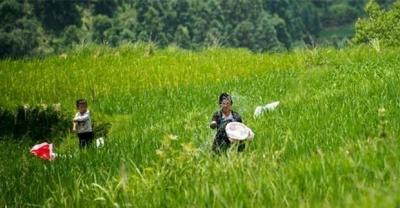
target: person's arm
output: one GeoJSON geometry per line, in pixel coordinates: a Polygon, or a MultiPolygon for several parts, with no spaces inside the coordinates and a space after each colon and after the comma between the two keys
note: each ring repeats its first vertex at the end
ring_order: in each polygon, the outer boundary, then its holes
{"type": "Polygon", "coordinates": [[[210,124],[210,128],[213,129],[217,128],[218,124],[217,126],[217,120],[218,116],[217,113],[214,113],[212,119],[211,123],[210,124]]]}
{"type": "Polygon", "coordinates": [[[75,122],[81,122],[89,120],[90,116],[90,115],[89,111],[87,111],[82,115],[79,113],[78,112],[73,120],[75,122]]]}
{"type": "Polygon", "coordinates": [[[74,121],[73,123],[72,130],[74,133],[77,129],[76,126],[77,128],[77,123],[74,121]]]}

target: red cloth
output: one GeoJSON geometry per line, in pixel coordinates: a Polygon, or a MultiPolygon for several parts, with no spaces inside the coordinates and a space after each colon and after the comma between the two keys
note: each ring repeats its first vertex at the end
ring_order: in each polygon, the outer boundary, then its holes
{"type": "Polygon", "coordinates": [[[44,143],[38,144],[32,147],[32,148],[30,151],[32,154],[42,159],[47,160],[53,160],[55,155],[53,152],[53,144],[49,144],[46,142],[44,143]]]}

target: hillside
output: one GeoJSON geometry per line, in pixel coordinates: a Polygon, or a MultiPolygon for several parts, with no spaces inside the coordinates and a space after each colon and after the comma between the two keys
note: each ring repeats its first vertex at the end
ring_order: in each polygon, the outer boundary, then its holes
{"type": "MultiPolygon", "coordinates": [[[[0,5],[0,58],[11,57],[38,56],[64,52],[78,45],[89,43],[108,45],[114,47],[127,43],[146,42],[156,43],[160,47],[175,45],[186,49],[199,50],[210,46],[239,47],[248,48],[256,52],[279,51],[311,45],[334,44],[349,39],[352,34],[346,33],[347,25],[353,25],[358,18],[364,15],[363,8],[367,0],[350,1],[344,0],[329,1],[311,0],[244,0],[240,1],[230,0],[211,0],[201,1],[191,0],[157,1],[140,0],[136,1],[124,0],[90,0],[73,1],[41,0],[30,1],[26,0],[1,0],[0,5]],[[327,33],[335,38],[325,38],[327,33]]],[[[394,0],[376,0],[382,6],[390,6],[394,0]]],[[[354,26],[349,29],[354,30],[354,26]]]]}
{"type": "Polygon", "coordinates": [[[37,206],[64,207],[126,206],[139,207],[221,207],[225,206],[242,207],[399,207],[400,145],[398,138],[400,128],[399,49],[382,48],[379,52],[367,46],[339,50],[331,49],[296,50],[288,53],[268,54],[256,54],[244,49],[228,49],[210,48],[196,53],[172,47],[162,49],[136,44],[116,48],[98,47],[82,47],[61,56],[52,56],[42,59],[0,61],[0,105],[9,108],[22,104],[61,103],[62,110],[73,115],[75,99],[86,97],[95,120],[111,122],[113,126],[104,148],[79,151],[76,136],[72,134],[55,142],[56,150],[61,156],[52,162],[41,161],[29,154],[30,144],[6,138],[0,139],[0,206],[21,207],[37,206]],[[244,153],[229,152],[227,156],[212,156],[210,148],[214,133],[208,126],[211,115],[218,108],[217,101],[218,95],[225,91],[233,95],[234,109],[242,114],[245,122],[256,134],[254,141],[249,142],[244,153]],[[252,117],[255,107],[278,99],[282,103],[276,111],[266,113],[256,120],[252,117]]]}

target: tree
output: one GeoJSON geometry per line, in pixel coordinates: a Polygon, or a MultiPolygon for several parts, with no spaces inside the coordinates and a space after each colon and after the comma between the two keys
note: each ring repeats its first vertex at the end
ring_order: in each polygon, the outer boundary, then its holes
{"type": "Polygon", "coordinates": [[[93,28],[92,39],[94,42],[102,44],[103,43],[107,42],[107,40],[106,31],[112,27],[112,21],[108,16],[102,15],[96,15],[93,21],[93,28]]]}
{"type": "Polygon", "coordinates": [[[77,44],[81,41],[81,32],[78,27],[77,27],[74,25],[70,26],[68,26],[63,33],[63,38],[62,42],[64,46],[68,46],[72,45],[77,44]]]}
{"type": "Polygon", "coordinates": [[[216,20],[214,20],[207,24],[208,29],[203,40],[203,44],[207,46],[218,46],[226,44],[231,45],[229,44],[233,44],[226,41],[228,41],[224,34],[223,33],[224,28],[222,24],[218,21],[216,20]]]}
{"type": "Polygon", "coordinates": [[[377,0],[377,3],[383,8],[387,8],[391,6],[395,1],[396,3],[396,0],[377,0]]]}
{"type": "Polygon", "coordinates": [[[0,3],[0,24],[2,29],[5,30],[11,30],[16,21],[25,15],[23,9],[22,4],[15,0],[6,0],[0,3]]]}
{"type": "Polygon", "coordinates": [[[66,26],[70,25],[74,25],[81,26],[81,19],[80,14],[77,8],[75,1],[57,0],[36,0],[33,2],[34,6],[34,11],[36,15],[42,23],[44,28],[51,31],[58,32],[62,31],[66,26]]]}
{"type": "Polygon", "coordinates": [[[273,25],[276,32],[276,36],[279,42],[283,44],[286,49],[287,49],[291,48],[292,40],[292,39],[288,31],[287,30],[287,26],[285,21],[276,15],[271,18],[271,24],[273,25]]]}
{"type": "Polygon", "coordinates": [[[319,17],[316,9],[310,4],[308,4],[304,6],[301,12],[302,21],[308,33],[312,34],[316,34],[315,35],[319,33],[321,29],[321,25],[319,17]]]}
{"type": "Polygon", "coordinates": [[[136,41],[135,28],[137,28],[138,23],[137,25],[136,16],[137,16],[136,11],[132,8],[125,8],[124,7],[125,11],[119,13],[111,19],[112,21],[112,28],[108,29],[105,34],[108,38],[109,43],[113,46],[117,46],[122,43],[127,42],[134,42],[136,41]]]}
{"type": "Polygon", "coordinates": [[[368,17],[358,20],[356,24],[356,33],[353,39],[353,42],[358,43],[362,43],[367,42],[373,40],[379,40],[382,45],[391,46],[400,46],[400,23],[399,19],[400,15],[400,1],[398,0],[396,2],[392,7],[392,8],[386,11],[380,9],[379,5],[375,0],[370,0],[365,8],[368,17]]]}
{"type": "Polygon", "coordinates": [[[36,21],[24,18],[16,20],[15,27],[13,30],[9,31],[0,30],[0,58],[8,57],[12,57],[14,58],[23,56],[32,53],[34,49],[38,46],[39,42],[38,37],[39,39],[39,34],[37,29],[38,25],[36,21]]]}
{"type": "MultiPolygon", "coordinates": [[[[322,28],[338,26],[352,23],[356,17],[361,16],[363,4],[368,0],[305,0],[301,1],[295,0],[208,0],[204,1],[190,0],[134,0],[33,0],[0,0],[0,30],[2,53],[14,56],[18,54],[30,54],[35,51],[59,52],[69,46],[77,43],[88,37],[94,43],[107,43],[111,46],[119,46],[122,42],[151,41],[162,47],[175,43],[184,48],[198,48],[211,45],[217,45],[229,47],[245,47],[254,51],[279,50],[286,48],[296,47],[297,43],[303,43],[313,44],[315,39],[319,34],[322,28]],[[17,43],[17,39],[29,34],[37,34],[36,39],[27,39],[32,41],[32,46],[23,41],[17,43]],[[18,21],[25,22],[22,26],[15,26],[18,21]],[[22,47],[28,51],[21,52],[22,47]],[[32,29],[29,24],[37,27],[32,29]],[[11,48],[14,43],[16,48],[11,48]]],[[[358,23],[358,39],[378,38],[395,40],[397,36],[388,36],[391,32],[389,27],[384,27],[373,18],[374,14],[370,12],[367,17],[358,23]],[[386,34],[376,34],[383,30],[386,34]],[[375,31],[373,36],[371,31],[375,31]]],[[[395,14],[386,14],[378,18],[380,22],[389,22],[397,26],[395,14]]],[[[395,0],[376,0],[385,10],[377,10],[378,16],[389,8],[395,0]]]]}
{"type": "Polygon", "coordinates": [[[239,25],[238,24],[234,31],[232,41],[232,45],[238,47],[246,47],[252,49],[254,49],[255,38],[254,34],[255,30],[255,27],[253,23],[247,20],[244,20],[246,21],[242,21],[239,25]]]}
{"type": "Polygon", "coordinates": [[[178,46],[182,48],[189,48],[190,46],[190,37],[189,32],[186,26],[179,25],[176,31],[175,36],[175,41],[178,46]]]}
{"type": "Polygon", "coordinates": [[[29,16],[25,10],[23,4],[16,0],[6,0],[0,3],[0,58],[9,57],[15,58],[30,54],[38,47],[40,35],[38,31],[39,25],[37,21],[33,18],[28,18],[29,16]]]}
{"type": "Polygon", "coordinates": [[[100,14],[105,15],[109,17],[112,17],[115,13],[118,7],[117,1],[115,0],[92,0],[91,3],[93,6],[92,5],[93,12],[95,15],[99,15],[100,14]]]}
{"type": "Polygon", "coordinates": [[[337,26],[338,26],[352,22],[357,18],[358,14],[358,13],[357,9],[351,6],[346,3],[339,3],[341,4],[336,4],[329,7],[328,11],[325,18],[328,25],[337,26]]]}
{"type": "Polygon", "coordinates": [[[264,51],[279,51],[283,49],[283,45],[279,42],[275,28],[271,20],[271,16],[265,12],[260,15],[260,19],[258,20],[259,24],[255,32],[255,37],[256,39],[254,44],[253,42],[253,50],[261,52],[264,51]]]}

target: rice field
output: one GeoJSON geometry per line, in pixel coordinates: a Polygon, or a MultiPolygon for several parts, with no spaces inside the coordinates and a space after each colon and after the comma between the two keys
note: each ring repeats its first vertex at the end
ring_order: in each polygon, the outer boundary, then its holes
{"type": "Polygon", "coordinates": [[[63,111],[73,115],[75,99],[87,98],[94,121],[111,122],[112,127],[104,148],[79,151],[77,137],[72,133],[56,141],[55,148],[60,157],[50,163],[34,157],[28,152],[33,143],[26,140],[16,141],[11,138],[0,138],[0,206],[5,207],[400,207],[400,61],[400,49],[392,48],[375,49],[365,46],[342,49],[319,48],[275,54],[255,54],[243,49],[228,49],[212,48],[196,52],[173,48],[149,50],[149,45],[127,45],[116,49],[105,47],[80,47],[66,54],[38,59],[0,61],[0,106],[11,108],[17,105],[60,103],[63,111]],[[255,140],[248,142],[244,153],[231,151],[221,157],[211,154],[211,145],[215,131],[208,128],[212,113],[218,109],[217,98],[222,91],[233,95],[233,108],[243,116],[244,121],[255,133],[255,140]],[[274,111],[265,113],[257,119],[253,118],[254,108],[273,101],[281,101],[280,106],[274,111]]]}

